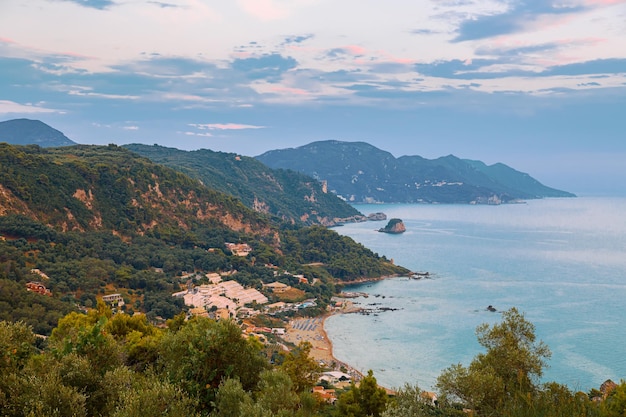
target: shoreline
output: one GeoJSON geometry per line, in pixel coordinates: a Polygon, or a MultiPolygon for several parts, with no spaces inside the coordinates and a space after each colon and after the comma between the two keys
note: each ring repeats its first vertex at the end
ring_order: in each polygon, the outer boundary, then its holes
{"type": "MultiPolygon", "coordinates": [[[[324,367],[332,371],[340,371],[343,367],[357,384],[365,376],[360,370],[346,362],[341,361],[334,356],[332,340],[329,337],[324,327],[327,319],[333,315],[358,313],[364,310],[363,308],[355,305],[350,299],[349,293],[342,295],[343,291],[335,297],[343,299],[341,307],[333,309],[332,311],[316,317],[290,319],[286,327],[286,334],[280,337],[286,341],[292,343],[297,346],[301,342],[309,342],[313,346],[309,355],[324,367]]],[[[359,285],[371,282],[376,282],[388,279],[407,277],[414,273],[410,271],[406,274],[397,274],[382,276],[371,278],[362,278],[346,283],[342,283],[344,287],[350,285],[359,285]]],[[[382,387],[389,392],[394,392],[386,387],[382,387]]]]}
{"type": "Polygon", "coordinates": [[[324,327],[326,319],[335,314],[345,314],[354,313],[360,311],[360,307],[356,307],[352,302],[346,299],[341,309],[313,318],[299,318],[290,320],[287,326],[286,334],[281,337],[285,340],[296,345],[302,342],[309,342],[313,346],[309,355],[324,367],[334,371],[340,371],[343,366],[347,372],[357,382],[365,376],[356,368],[345,362],[341,361],[334,356],[332,340],[329,337],[324,327]]]}

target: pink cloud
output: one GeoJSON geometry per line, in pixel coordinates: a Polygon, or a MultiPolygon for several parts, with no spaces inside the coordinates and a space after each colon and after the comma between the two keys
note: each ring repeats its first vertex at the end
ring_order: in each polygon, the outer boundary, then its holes
{"type": "Polygon", "coordinates": [[[357,45],[347,45],[349,46],[345,46],[341,49],[343,49],[348,53],[352,54],[353,55],[364,55],[368,52],[367,51],[366,49],[357,45]]]}
{"type": "Polygon", "coordinates": [[[296,95],[310,95],[310,93],[304,90],[296,88],[284,87],[273,87],[271,90],[278,93],[284,93],[296,95]]]}
{"type": "Polygon", "coordinates": [[[592,5],[609,6],[619,4],[626,3],[626,0],[586,0],[586,3],[592,5]]]}

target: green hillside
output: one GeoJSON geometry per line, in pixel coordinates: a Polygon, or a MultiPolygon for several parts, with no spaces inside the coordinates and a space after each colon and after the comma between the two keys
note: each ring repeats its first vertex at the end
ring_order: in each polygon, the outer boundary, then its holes
{"type": "Polygon", "coordinates": [[[262,289],[262,283],[276,281],[276,274],[300,290],[302,295],[317,300],[318,312],[327,304],[339,285],[359,278],[408,273],[406,269],[396,266],[353,241],[323,227],[304,227],[275,221],[246,207],[233,197],[208,188],[197,180],[116,146],[78,146],[58,148],[23,147],[0,144],[0,319],[24,320],[42,333],[48,333],[60,316],[70,310],[95,306],[96,299],[104,294],[119,293],[125,298],[127,310],[148,312],[152,318],[168,318],[183,310],[182,300],[171,297],[187,283],[183,273],[223,272],[244,286],[262,289]],[[53,297],[35,297],[25,289],[28,282],[43,280],[33,269],[47,274],[44,284],[53,297]],[[245,243],[252,249],[248,256],[238,256],[229,250],[226,243],[245,243]],[[305,274],[315,285],[299,284],[293,274],[305,274]]]}
{"type": "Polygon", "coordinates": [[[154,145],[130,144],[125,147],[160,164],[171,167],[199,180],[208,187],[236,197],[249,207],[259,212],[275,216],[282,220],[294,223],[309,224],[334,225],[339,218],[346,218],[361,214],[357,210],[331,193],[325,192],[321,184],[310,177],[296,172],[269,168],[253,158],[230,153],[216,152],[205,149],[194,151],[186,151],[154,145]]]}

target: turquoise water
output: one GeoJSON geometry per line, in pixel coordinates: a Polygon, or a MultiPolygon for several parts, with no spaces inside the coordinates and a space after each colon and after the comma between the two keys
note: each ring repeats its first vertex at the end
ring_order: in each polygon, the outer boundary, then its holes
{"type": "Polygon", "coordinates": [[[501,314],[487,311],[486,306],[493,305],[499,312],[516,306],[535,325],[537,336],[552,348],[552,355],[543,380],[567,384],[571,389],[590,390],[610,378],[616,381],[626,378],[626,199],[593,198],[531,200],[525,204],[493,206],[445,205],[357,205],[357,209],[364,213],[383,211],[390,217],[402,218],[408,231],[398,236],[375,232],[387,222],[371,222],[347,225],[335,229],[409,269],[430,272],[432,279],[413,280],[398,278],[350,287],[350,290],[366,292],[370,297],[354,300],[366,308],[389,307],[397,310],[368,315],[354,314],[332,316],[326,321],[325,328],[332,342],[335,356],[363,371],[372,369],[379,383],[388,387],[398,387],[407,382],[429,390],[443,369],[455,363],[468,364],[481,349],[476,340],[475,329],[480,323],[498,321],[501,314]]]}

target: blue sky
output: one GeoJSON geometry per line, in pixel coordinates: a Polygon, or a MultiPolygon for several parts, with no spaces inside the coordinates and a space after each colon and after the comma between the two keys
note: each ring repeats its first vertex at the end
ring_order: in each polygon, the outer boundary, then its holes
{"type": "Polygon", "coordinates": [[[626,0],[391,0],[386,2],[367,0],[0,0],[0,120],[24,117],[45,121],[79,143],[94,144],[156,143],[183,149],[205,148],[254,156],[271,149],[293,147],[325,139],[368,142],[395,155],[417,155],[433,158],[450,154],[491,163],[502,162],[531,175],[550,186],[585,194],[626,194],[626,0]]]}

